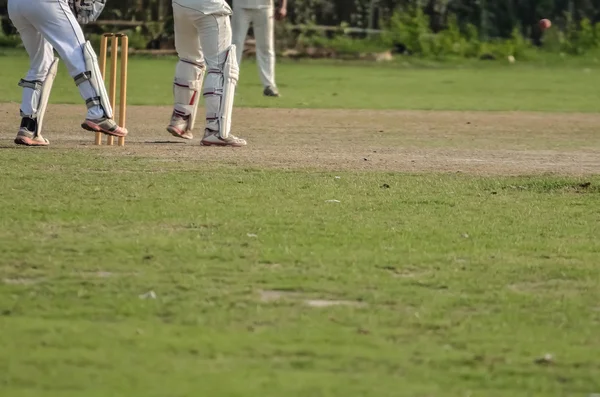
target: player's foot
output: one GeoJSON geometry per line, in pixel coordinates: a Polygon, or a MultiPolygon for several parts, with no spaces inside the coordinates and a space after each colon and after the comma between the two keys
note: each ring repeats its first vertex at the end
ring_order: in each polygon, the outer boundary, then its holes
{"type": "Polygon", "coordinates": [[[14,141],[15,144],[29,146],[49,146],[49,141],[40,135],[36,135],[25,127],[21,127],[14,141]]]}
{"type": "Polygon", "coordinates": [[[187,130],[189,121],[189,116],[185,116],[183,117],[175,113],[174,112],[169,124],[166,129],[172,135],[179,138],[191,140],[193,136],[192,132],[187,130]]]}
{"type": "Polygon", "coordinates": [[[266,87],[263,92],[264,96],[273,97],[279,97],[280,95],[278,89],[275,87],[274,87],[268,86],[270,87],[266,87]]]}
{"type": "Polygon", "coordinates": [[[246,140],[242,139],[230,134],[227,138],[221,138],[218,133],[207,129],[201,143],[204,146],[222,146],[239,147],[246,146],[247,144],[246,140]]]}
{"type": "Polygon", "coordinates": [[[94,132],[100,132],[104,134],[119,137],[123,137],[127,136],[128,132],[125,128],[118,126],[116,122],[113,119],[107,118],[93,120],[91,119],[87,119],[80,125],[83,129],[94,132]]]}

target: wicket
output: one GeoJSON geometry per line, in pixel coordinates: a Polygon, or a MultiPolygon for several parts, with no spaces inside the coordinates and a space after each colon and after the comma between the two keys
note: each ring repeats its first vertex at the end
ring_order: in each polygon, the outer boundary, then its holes
{"type": "MultiPolygon", "coordinates": [[[[102,35],[99,62],[100,73],[105,81],[108,46],[109,39],[111,39],[111,71],[109,87],[109,95],[111,106],[116,116],[117,67],[118,61],[119,38],[121,42],[121,60],[120,83],[119,117],[118,124],[125,129],[126,121],[127,89],[128,55],[128,36],[124,34],[106,33],[102,35]]],[[[102,145],[102,133],[97,132],[95,138],[95,145],[102,145]]],[[[114,145],[114,136],[107,136],[107,145],[114,145]]],[[[125,146],[125,137],[118,137],[118,146],[125,146]]]]}

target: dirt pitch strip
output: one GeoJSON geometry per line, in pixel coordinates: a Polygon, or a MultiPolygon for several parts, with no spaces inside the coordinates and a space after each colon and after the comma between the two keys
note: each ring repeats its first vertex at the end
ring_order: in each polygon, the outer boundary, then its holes
{"type": "MultiPolygon", "coordinates": [[[[94,135],[79,128],[85,108],[78,105],[52,105],[47,115],[45,137],[51,141],[50,148],[37,148],[31,150],[52,150],[69,148],[92,152],[96,154],[155,158],[160,161],[200,161],[255,168],[280,168],[301,169],[418,172],[461,172],[488,175],[521,175],[546,173],[579,175],[600,173],[600,114],[560,114],[517,112],[471,112],[261,109],[239,108],[234,110],[234,133],[249,140],[249,147],[240,149],[220,148],[203,148],[199,146],[200,129],[192,142],[175,139],[164,130],[172,109],[168,107],[128,107],[130,135],[125,148],[93,146],[94,135]]],[[[0,104],[0,148],[12,148],[18,122],[18,104],[0,104]]]]}

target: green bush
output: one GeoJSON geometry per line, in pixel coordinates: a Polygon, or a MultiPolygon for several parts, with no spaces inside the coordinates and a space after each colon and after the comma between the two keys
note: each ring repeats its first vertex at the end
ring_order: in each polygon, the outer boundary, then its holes
{"type": "Polygon", "coordinates": [[[476,27],[470,23],[461,28],[455,15],[449,17],[446,28],[436,33],[431,30],[428,16],[419,8],[412,8],[405,11],[396,11],[384,25],[385,29],[380,36],[373,36],[362,39],[353,39],[344,34],[344,26],[331,38],[327,38],[324,34],[312,29],[308,29],[299,35],[297,43],[300,47],[311,47],[330,50],[340,55],[357,54],[390,50],[398,46],[404,48],[406,54],[421,57],[441,60],[448,58],[504,58],[511,56],[523,58],[532,47],[528,40],[524,39],[517,28],[513,30],[511,37],[504,39],[480,40],[480,35],[476,27]]]}
{"type": "Polygon", "coordinates": [[[317,36],[305,37],[298,41],[298,44],[302,47],[312,47],[322,49],[327,49],[339,55],[355,55],[363,53],[383,52],[390,49],[387,45],[377,38],[369,39],[356,39],[343,35],[337,35],[330,39],[323,36],[317,36]]]}
{"type": "Polygon", "coordinates": [[[138,50],[145,49],[149,41],[150,36],[143,34],[141,27],[136,27],[134,30],[127,32],[129,39],[129,44],[130,48],[138,50]]]}
{"type": "MultiPolygon", "coordinates": [[[[149,39],[138,30],[140,29],[136,29],[131,31],[123,32],[127,34],[129,41],[129,48],[138,50],[141,49],[145,49],[149,39]]],[[[100,45],[102,38],[102,34],[88,34],[87,38],[95,49],[99,52],[100,45]]]]}
{"type": "Polygon", "coordinates": [[[431,30],[429,19],[420,8],[412,8],[405,11],[396,11],[385,26],[385,31],[383,35],[383,40],[392,45],[400,44],[405,47],[407,53],[426,58],[446,58],[450,57],[471,58],[486,56],[495,57],[520,56],[524,55],[531,44],[523,38],[518,29],[514,29],[510,38],[506,39],[495,39],[487,41],[481,41],[477,28],[470,23],[461,28],[455,16],[450,16],[446,28],[436,33],[431,30]]]}
{"type": "Polygon", "coordinates": [[[380,40],[376,39],[353,39],[347,36],[343,36],[339,35],[330,41],[331,48],[337,53],[342,54],[355,54],[359,53],[382,52],[390,49],[380,40]]]}
{"type": "Polygon", "coordinates": [[[584,18],[577,23],[570,14],[566,14],[566,28],[564,33],[560,37],[560,44],[561,50],[569,54],[576,55],[581,55],[591,50],[600,46],[600,23],[593,25],[588,18],[584,18]]]}
{"type": "Polygon", "coordinates": [[[426,56],[430,56],[437,51],[438,42],[436,43],[435,36],[429,28],[430,23],[429,18],[420,7],[415,8],[413,7],[404,12],[396,11],[387,23],[383,23],[384,29],[383,40],[391,45],[399,43],[404,45],[408,53],[426,56]]]}
{"type": "Polygon", "coordinates": [[[473,56],[473,46],[465,36],[461,32],[457,20],[455,16],[450,16],[447,29],[444,30],[438,33],[441,53],[447,53],[461,57],[473,56]]]}

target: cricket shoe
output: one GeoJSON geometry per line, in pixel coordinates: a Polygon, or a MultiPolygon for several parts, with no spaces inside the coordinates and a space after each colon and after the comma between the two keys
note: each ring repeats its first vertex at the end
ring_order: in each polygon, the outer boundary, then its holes
{"type": "Polygon", "coordinates": [[[280,94],[277,88],[269,86],[264,89],[263,94],[264,96],[273,97],[279,97],[280,95],[280,94]]]}
{"type": "Polygon", "coordinates": [[[242,139],[230,134],[227,138],[223,138],[219,136],[218,132],[213,131],[206,129],[204,137],[201,142],[201,145],[206,146],[219,146],[242,147],[247,145],[246,140],[242,139]]]}
{"type": "Polygon", "coordinates": [[[49,146],[49,141],[40,135],[36,135],[35,133],[30,131],[25,127],[21,127],[14,141],[15,144],[29,146],[49,146]]]}
{"type": "Polygon", "coordinates": [[[81,125],[83,129],[94,132],[100,132],[104,134],[119,137],[123,137],[127,136],[128,132],[126,128],[119,126],[113,119],[109,118],[103,118],[94,120],[90,119],[86,119],[81,125]]]}
{"type": "Polygon", "coordinates": [[[191,131],[187,130],[189,122],[189,116],[183,116],[178,114],[174,112],[170,122],[166,129],[172,135],[176,137],[189,140],[193,139],[193,135],[191,131]]]}

